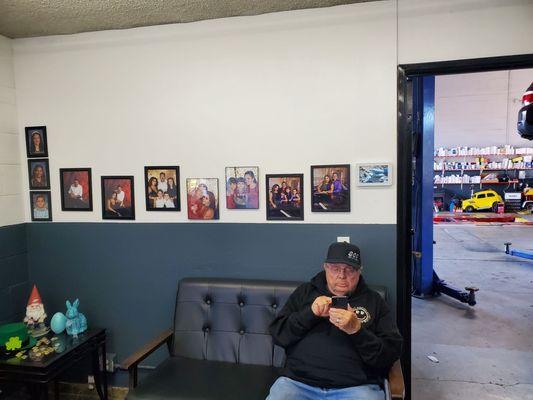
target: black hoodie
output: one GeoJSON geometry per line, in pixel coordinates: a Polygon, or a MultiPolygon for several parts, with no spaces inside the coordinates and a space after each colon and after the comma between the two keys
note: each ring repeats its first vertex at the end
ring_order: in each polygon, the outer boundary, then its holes
{"type": "Polygon", "coordinates": [[[324,272],[320,272],[308,283],[303,284],[296,289],[278,315],[270,325],[270,332],[276,343],[286,349],[286,362],[282,375],[309,385],[322,388],[341,388],[369,384],[381,384],[389,369],[401,354],[402,338],[396,327],[388,306],[378,293],[369,289],[361,276],[354,292],[348,295],[350,305],[355,311],[362,323],[362,328],[355,334],[349,335],[330,323],[329,319],[315,316],[311,309],[311,305],[316,298],[323,295],[331,297],[332,293],[328,289],[324,272]]]}

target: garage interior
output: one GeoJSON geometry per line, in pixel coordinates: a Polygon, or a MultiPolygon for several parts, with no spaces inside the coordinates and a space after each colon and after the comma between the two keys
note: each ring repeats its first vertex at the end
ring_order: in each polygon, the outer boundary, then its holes
{"type": "MultiPolygon", "coordinates": [[[[530,210],[511,208],[505,198],[505,192],[523,193],[532,185],[531,158],[526,155],[507,171],[496,171],[496,176],[507,173],[516,177],[507,182],[458,184],[444,183],[442,177],[452,174],[482,175],[488,171],[466,171],[444,171],[442,162],[456,163],[459,159],[467,165],[478,157],[461,156],[443,157],[437,156],[457,147],[484,148],[510,146],[532,152],[531,143],[517,135],[516,124],[518,111],[522,105],[522,95],[533,80],[533,69],[435,76],[434,109],[434,183],[433,268],[440,278],[458,288],[473,287],[480,289],[475,294],[476,305],[471,306],[448,296],[412,296],[412,377],[413,399],[455,399],[461,397],[481,399],[518,399],[529,398],[533,389],[533,344],[530,334],[533,328],[533,260],[506,254],[504,242],[512,242],[511,248],[521,249],[527,254],[533,254],[533,219],[530,210]],[[451,198],[468,199],[473,193],[491,188],[506,201],[505,210],[464,212],[458,205],[453,212],[449,209],[451,198]]],[[[512,155],[485,155],[489,163],[517,157],[512,155]]]]}

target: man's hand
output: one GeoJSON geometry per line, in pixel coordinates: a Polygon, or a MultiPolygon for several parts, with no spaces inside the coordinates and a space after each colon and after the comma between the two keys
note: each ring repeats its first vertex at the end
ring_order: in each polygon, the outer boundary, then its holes
{"type": "Polygon", "coordinates": [[[333,308],[329,309],[330,322],[337,327],[343,331],[348,334],[354,334],[358,332],[361,328],[361,324],[354,311],[349,305],[347,310],[343,309],[333,308]]]}
{"type": "Polygon", "coordinates": [[[314,301],[311,306],[312,311],[316,316],[321,317],[328,317],[329,315],[330,310],[330,306],[332,302],[332,298],[325,296],[318,296],[314,301]]]}

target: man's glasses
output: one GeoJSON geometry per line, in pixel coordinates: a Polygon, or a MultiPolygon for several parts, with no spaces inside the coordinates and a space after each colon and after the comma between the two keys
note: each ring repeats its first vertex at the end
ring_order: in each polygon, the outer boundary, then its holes
{"type": "Polygon", "coordinates": [[[348,276],[352,276],[356,274],[360,268],[356,268],[348,265],[330,264],[326,263],[326,268],[332,273],[336,275],[340,275],[343,271],[348,276]]]}

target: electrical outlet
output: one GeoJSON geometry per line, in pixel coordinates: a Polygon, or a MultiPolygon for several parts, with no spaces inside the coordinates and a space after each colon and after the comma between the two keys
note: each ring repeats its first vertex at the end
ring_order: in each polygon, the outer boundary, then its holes
{"type": "Polygon", "coordinates": [[[337,242],[345,242],[350,243],[350,237],[346,236],[340,236],[338,237],[337,238],[337,242]]]}
{"type": "Polygon", "coordinates": [[[115,369],[115,364],[116,354],[114,353],[107,353],[106,356],[106,371],[110,373],[113,373],[115,369]]]}
{"type": "Polygon", "coordinates": [[[91,391],[92,390],[95,388],[94,383],[95,383],[94,376],[92,375],[88,375],[88,387],[91,391]]]}

